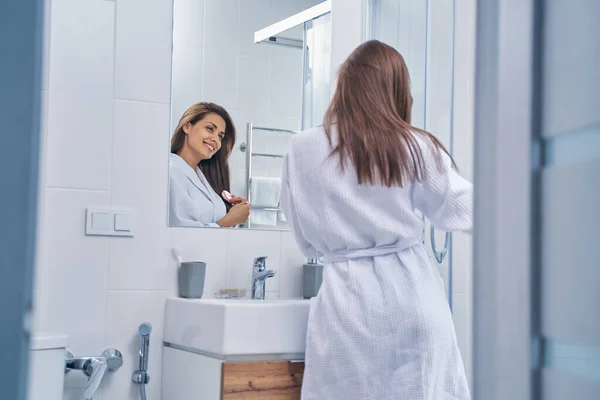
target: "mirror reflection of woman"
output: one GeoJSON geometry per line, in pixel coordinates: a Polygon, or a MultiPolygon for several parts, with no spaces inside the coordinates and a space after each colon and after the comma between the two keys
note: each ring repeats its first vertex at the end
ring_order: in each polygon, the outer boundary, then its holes
{"type": "Polygon", "coordinates": [[[232,227],[243,223],[248,219],[250,206],[245,198],[235,196],[228,202],[220,196],[225,191],[230,192],[230,173],[228,159],[234,147],[236,131],[229,113],[222,107],[213,103],[200,102],[191,106],[185,111],[178,124],[172,137],[170,161],[170,173],[169,222],[171,226],[204,227],[232,227]]]}

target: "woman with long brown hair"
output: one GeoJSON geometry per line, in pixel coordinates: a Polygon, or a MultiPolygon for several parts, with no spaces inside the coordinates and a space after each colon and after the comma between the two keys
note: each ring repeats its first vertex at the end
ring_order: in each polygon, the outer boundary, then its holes
{"type": "Polygon", "coordinates": [[[222,192],[230,190],[230,174],[228,159],[233,149],[236,131],[230,115],[224,108],[213,103],[204,103],[200,102],[191,106],[185,111],[178,124],[172,137],[170,163],[170,177],[169,218],[170,226],[231,227],[245,222],[248,218],[250,205],[244,198],[234,196],[228,201],[221,197],[222,192]]]}
{"type": "Polygon", "coordinates": [[[402,57],[394,48],[377,41],[369,41],[358,47],[343,64],[338,75],[337,87],[324,120],[324,126],[311,129],[294,137],[284,163],[281,203],[299,246],[308,258],[320,254],[325,265],[322,285],[316,298],[311,300],[306,347],[306,366],[302,390],[302,400],[465,400],[470,398],[464,367],[458,347],[451,313],[439,272],[421,241],[423,222],[416,209],[425,214],[437,228],[447,231],[470,231],[472,227],[472,185],[458,175],[451,157],[434,135],[410,125],[412,100],[408,70],[402,57]]]}

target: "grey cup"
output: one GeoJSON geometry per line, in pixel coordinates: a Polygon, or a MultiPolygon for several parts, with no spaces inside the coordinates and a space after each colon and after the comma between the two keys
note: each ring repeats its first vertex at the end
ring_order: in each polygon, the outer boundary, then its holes
{"type": "Polygon", "coordinates": [[[323,276],[323,264],[304,264],[303,267],[303,298],[308,299],[317,296],[319,290],[322,282],[323,276]]]}
{"type": "Polygon", "coordinates": [[[187,298],[194,298],[198,299],[202,297],[204,289],[206,269],[206,263],[202,262],[182,262],[179,271],[179,285],[180,297],[187,298]]]}

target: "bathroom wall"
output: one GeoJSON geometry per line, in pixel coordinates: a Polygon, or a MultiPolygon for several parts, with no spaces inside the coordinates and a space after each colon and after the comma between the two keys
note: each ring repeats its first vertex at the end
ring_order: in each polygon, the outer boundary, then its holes
{"type": "MultiPolygon", "coordinates": [[[[71,350],[77,355],[99,355],[105,347],[118,347],[124,354],[124,366],[108,376],[94,400],[138,399],[137,386],[130,382],[137,363],[138,339],[136,335],[138,324],[147,321],[153,325],[150,359],[151,381],[148,388],[148,399],[160,399],[162,323],[165,297],[176,294],[176,266],[169,249],[176,244],[186,260],[204,260],[209,264],[205,293],[209,296],[221,287],[249,286],[252,257],[267,254],[269,267],[277,270],[277,277],[267,283],[268,297],[299,297],[301,265],[306,261],[297,250],[289,232],[167,228],[168,148],[169,144],[172,34],[172,0],[143,1],[139,0],[47,0],[44,72],[40,209],[35,297],[35,331],[68,333],[71,350]],[[85,209],[89,207],[126,207],[135,209],[137,230],[133,238],[112,238],[85,236],[85,209]]],[[[70,372],[66,379],[65,399],[79,399],[86,382],[82,373],[70,372]]],[[[226,2],[233,7],[248,3],[244,1],[226,2]]],[[[213,28],[226,31],[230,23],[213,28]]]]}
{"type": "MultiPolygon", "coordinates": [[[[199,101],[210,101],[224,106],[231,114],[237,129],[237,144],[230,160],[232,193],[245,196],[245,158],[247,154],[239,151],[239,144],[246,141],[246,123],[251,122],[256,126],[295,130],[301,130],[302,113],[303,51],[297,48],[254,43],[254,32],[315,5],[322,0],[175,0],[173,51],[173,101],[171,131],[175,128],[182,114],[189,105],[199,101]]],[[[253,140],[253,150],[257,152],[284,154],[291,138],[290,134],[255,130],[253,140]]],[[[273,158],[253,158],[252,176],[281,176],[282,159],[273,158]]],[[[281,34],[286,37],[302,39],[304,31],[299,27],[281,34]]]]}
{"type": "MultiPolygon", "coordinates": [[[[167,228],[167,199],[172,33],[172,1],[110,0],[47,0],[43,97],[42,145],[39,240],[35,300],[35,330],[69,334],[71,350],[77,355],[97,355],[106,347],[117,347],[124,353],[125,363],[117,373],[108,376],[96,399],[137,399],[137,387],[129,382],[137,360],[137,326],[145,320],[153,324],[150,370],[153,378],[148,389],[148,398],[160,398],[161,344],[164,298],[176,293],[175,264],[169,250],[176,245],[186,260],[203,260],[209,265],[205,293],[209,296],[222,287],[249,287],[252,257],[267,255],[269,267],[277,270],[277,276],[267,283],[267,297],[298,297],[301,293],[301,265],[305,260],[299,253],[289,232],[167,228]],[[133,207],[137,212],[137,234],[132,239],[84,236],[85,208],[110,207],[133,207]]],[[[345,3],[335,0],[333,6],[332,46],[335,50],[332,71],[360,41],[362,36],[355,30],[347,34],[334,11],[339,7],[338,18],[361,21],[362,0],[345,3]]],[[[73,371],[67,377],[65,399],[78,399],[86,382],[82,374],[73,371]]],[[[456,138],[455,151],[459,148],[458,139],[465,140],[465,153],[456,160],[467,175],[470,164],[469,138],[456,138]]],[[[248,57],[246,66],[262,65],[264,58],[239,52],[237,59],[248,57]]],[[[454,245],[464,248],[464,257],[470,256],[470,242],[457,236],[454,245]]],[[[469,293],[465,288],[466,318],[455,312],[458,321],[469,320],[469,293]]],[[[241,11],[247,1],[227,1],[228,5],[241,11]]],[[[222,21],[213,29],[228,30],[232,21],[222,21]]],[[[234,113],[238,127],[245,118],[234,113]]],[[[468,286],[470,274],[468,268],[464,274],[468,286]]],[[[203,1],[186,0],[197,5],[203,1]]]]}

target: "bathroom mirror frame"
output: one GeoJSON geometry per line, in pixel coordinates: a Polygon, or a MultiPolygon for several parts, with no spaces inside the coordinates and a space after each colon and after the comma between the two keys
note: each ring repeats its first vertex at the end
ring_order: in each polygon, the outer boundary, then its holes
{"type": "MultiPolygon", "coordinates": [[[[202,92],[197,101],[216,102],[229,111],[236,127],[237,135],[232,154],[229,159],[231,187],[230,192],[249,199],[252,205],[252,188],[250,178],[260,179],[266,177],[280,178],[283,156],[287,150],[274,142],[282,143],[290,140],[292,135],[312,125],[305,115],[305,109],[313,97],[308,92],[312,83],[308,59],[314,51],[307,39],[307,32],[313,28],[312,21],[319,19],[328,21],[327,29],[318,31],[322,36],[324,31],[327,36],[325,40],[330,49],[331,38],[331,1],[304,0],[304,1],[287,1],[291,4],[297,3],[295,11],[268,23],[257,26],[244,39],[244,46],[257,46],[259,53],[269,52],[271,60],[278,54],[298,51],[296,56],[298,63],[294,68],[298,80],[299,96],[295,100],[298,104],[298,124],[291,125],[284,120],[282,124],[260,122],[261,118],[255,118],[251,112],[241,111],[202,92]],[[269,32],[269,37],[264,40],[256,40],[262,32],[269,32]],[[261,159],[252,163],[252,152],[261,159]],[[274,134],[281,136],[273,141],[274,134]]],[[[254,205],[251,211],[255,217],[258,212],[278,213],[274,226],[255,223],[256,219],[251,217],[246,223],[234,227],[266,231],[289,231],[289,227],[279,207],[254,205]]],[[[174,34],[173,67],[171,114],[171,129],[173,129],[184,109],[178,97],[176,85],[178,81],[176,59],[178,53],[175,41],[178,36],[174,34]]],[[[311,57],[329,60],[326,71],[327,80],[320,90],[315,93],[325,98],[318,103],[321,108],[326,108],[330,97],[329,79],[330,78],[330,50],[326,57],[311,57]]],[[[202,226],[173,223],[170,215],[166,225],[173,227],[211,228],[214,226],[202,226]]],[[[175,6],[174,19],[174,33],[178,25],[177,6],[175,6]]],[[[311,117],[318,118],[320,114],[316,112],[310,112],[311,117]]],[[[255,16],[268,11],[267,9],[255,12],[255,16]]],[[[238,6],[240,14],[244,6],[241,2],[238,6]]],[[[239,76],[238,86],[242,84],[243,77],[239,76]]],[[[204,5],[204,19],[206,15],[207,4],[204,5]]],[[[171,199],[169,198],[169,215],[171,210],[171,199]]],[[[190,106],[195,101],[186,101],[190,106]]],[[[290,77],[289,83],[297,78],[290,77]]],[[[213,4],[212,9],[221,6],[213,4]]],[[[246,56],[240,52],[237,57],[246,56]]],[[[240,38],[243,31],[239,28],[240,38]]],[[[260,4],[269,4],[263,0],[260,4]]],[[[204,41],[209,40],[207,35],[204,41]]]]}

